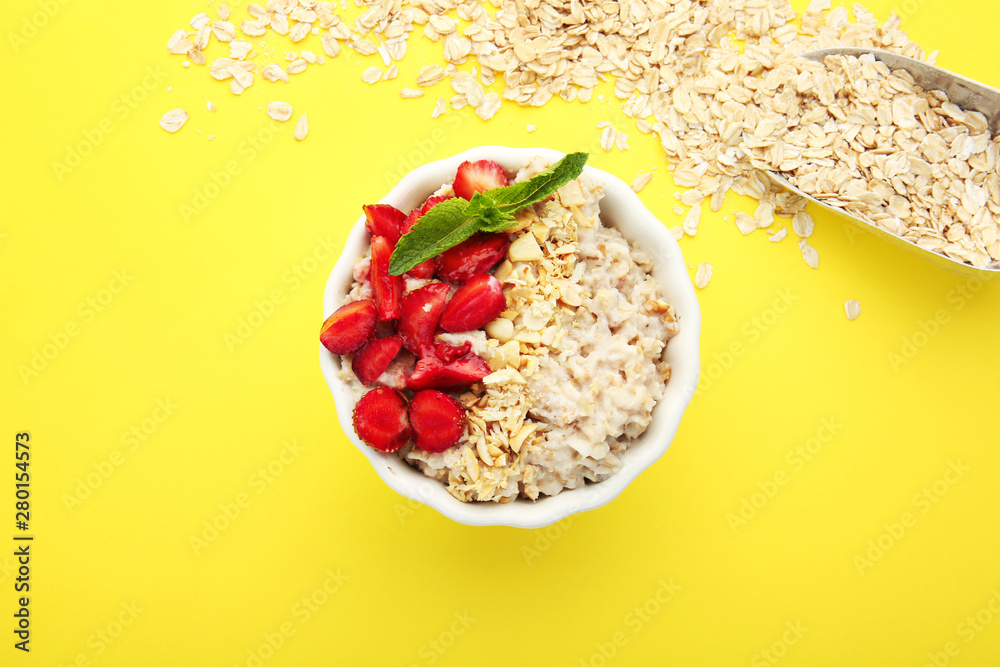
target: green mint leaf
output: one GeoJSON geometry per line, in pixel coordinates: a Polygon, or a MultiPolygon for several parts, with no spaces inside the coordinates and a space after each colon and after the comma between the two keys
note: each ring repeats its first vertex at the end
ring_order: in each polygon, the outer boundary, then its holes
{"type": "Polygon", "coordinates": [[[547,169],[524,182],[492,189],[482,193],[475,193],[470,202],[458,197],[441,202],[420,218],[410,231],[402,236],[391,256],[389,270],[390,275],[398,276],[464,241],[479,231],[498,232],[516,225],[515,213],[524,208],[545,200],[561,187],[579,176],[588,158],[587,153],[573,153],[567,155],[547,169]]]}
{"type": "Polygon", "coordinates": [[[389,270],[390,275],[401,275],[421,263],[436,256],[473,235],[478,229],[479,216],[468,212],[470,202],[458,197],[440,202],[420,218],[410,231],[401,237],[391,256],[389,270]]]}
{"type": "Polygon", "coordinates": [[[469,204],[469,213],[479,217],[479,226],[481,231],[493,232],[503,230],[515,225],[516,221],[513,215],[509,212],[504,211],[497,207],[496,203],[485,193],[475,193],[469,204]]]}
{"type": "Polygon", "coordinates": [[[492,199],[500,210],[512,214],[523,208],[542,201],[556,192],[559,188],[578,177],[582,171],[588,157],[588,153],[573,153],[567,155],[544,171],[525,181],[508,186],[487,191],[485,195],[492,199]]]}

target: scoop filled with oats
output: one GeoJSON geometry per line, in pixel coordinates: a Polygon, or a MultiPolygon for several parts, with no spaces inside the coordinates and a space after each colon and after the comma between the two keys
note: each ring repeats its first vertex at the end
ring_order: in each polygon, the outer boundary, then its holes
{"type": "Polygon", "coordinates": [[[784,64],[788,81],[776,93],[784,102],[781,112],[775,110],[746,135],[745,147],[755,166],[768,171],[813,200],[919,248],[978,269],[1000,270],[1000,92],[924,63],[891,53],[841,48],[814,52],[784,64]],[[952,90],[955,101],[944,91],[952,90]]]}

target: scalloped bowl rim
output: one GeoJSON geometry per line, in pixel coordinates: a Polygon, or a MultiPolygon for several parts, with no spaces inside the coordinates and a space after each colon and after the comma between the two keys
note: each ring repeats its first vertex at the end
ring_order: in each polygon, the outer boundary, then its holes
{"type": "MultiPolygon", "coordinates": [[[[518,499],[505,504],[486,502],[462,503],[447,492],[445,485],[426,476],[394,454],[380,453],[362,442],[352,428],[354,399],[350,388],[337,377],[341,359],[319,345],[321,370],[332,394],[342,430],[386,484],[405,497],[424,503],[457,522],[469,525],[504,525],[525,528],[540,528],[556,522],[572,514],[601,507],[619,495],[635,478],[664,454],[674,438],[685,409],[696,391],[700,369],[699,343],[701,320],[699,305],[679,246],[664,224],[653,215],[625,182],[606,172],[589,166],[584,168],[592,180],[604,187],[604,198],[600,201],[602,219],[618,227],[632,244],[639,242],[654,260],[654,274],[666,298],[674,307],[680,323],[680,332],[668,343],[666,357],[673,370],[662,397],[654,408],[648,429],[626,449],[621,470],[607,479],[533,501],[518,499]]],[[[451,181],[459,164],[465,160],[493,159],[510,172],[515,172],[537,154],[553,162],[565,154],[551,149],[482,146],[415,168],[378,202],[391,204],[407,212],[443,184],[451,181]]],[[[369,239],[362,214],[348,235],[343,251],[330,274],[324,292],[324,318],[340,306],[352,281],[354,263],[366,252],[369,239]]]]}

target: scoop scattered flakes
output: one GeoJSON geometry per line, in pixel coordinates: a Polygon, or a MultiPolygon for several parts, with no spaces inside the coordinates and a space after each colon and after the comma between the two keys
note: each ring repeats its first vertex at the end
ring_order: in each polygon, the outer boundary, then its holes
{"type": "Polygon", "coordinates": [[[189,116],[185,110],[180,108],[176,108],[165,113],[160,120],[160,126],[169,133],[176,133],[188,120],[189,116]]]}
{"type": "Polygon", "coordinates": [[[795,234],[801,238],[808,238],[813,234],[814,228],[814,222],[811,216],[803,210],[794,215],[792,224],[792,228],[795,234]]]}
{"type": "Polygon", "coordinates": [[[306,114],[302,114],[297,121],[294,131],[294,138],[298,141],[302,141],[308,135],[309,127],[308,119],[306,114]]]}
{"type": "Polygon", "coordinates": [[[277,101],[273,101],[267,105],[267,112],[268,116],[275,120],[283,122],[290,120],[293,114],[293,109],[291,105],[285,102],[277,101]]]}
{"type": "Polygon", "coordinates": [[[638,193],[646,187],[653,178],[653,174],[649,172],[642,172],[637,175],[630,186],[632,190],[638,193]]]}
{"type": "Polygon", "coordinates": [[[694,206],[687,213],[682,224],[683,229],[686,234],[692,237],[696,235],[700,221],[701,214],[701,210],[700,206],[694,206]]]}
{"type": "Polygon", "coordinates": [[[710,263],[701,263],[697,269],[695,279],[695,286],[699,289],[704,289],[710,282],[713,276],[714,269],[710,263]]]}
{"type": "Polygon", "coordinates": [[[799,241],[799,244],[802,255],[802,257],[806,264],[813,268],[818,268],[819,262],[819,257],[818,252],[816,249],[809,245],[805,239],[799,241]]]}

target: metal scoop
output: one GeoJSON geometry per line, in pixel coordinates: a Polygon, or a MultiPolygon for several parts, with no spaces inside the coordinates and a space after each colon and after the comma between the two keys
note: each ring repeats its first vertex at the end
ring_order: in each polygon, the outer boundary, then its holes
{"type": "MultiPolygon", "coordinates": [[[[967,111],[978,111],[986,117],[991,134],[995,137],[1000,133],[1000,91],[994,88],[921,61],[882,50],[850,47],[817,50],[805,53],[799,57],[821,63],[829,56],[859,56],[870,54],[893,70],[901,69],[910,73],[916,84],[925,90],[942,90],[952,103],[967,111]]],[[[925,260],[938,267],[960,275],[987,280],[1000,279],[1000,268],[978,268],[916,245],[842,209],[823,202],[795,186],[779,173],[768,171],[769,178],[777,184],[822,207],[844,216],[869,231],[893,244],[915,253],[925,260]]]]}

